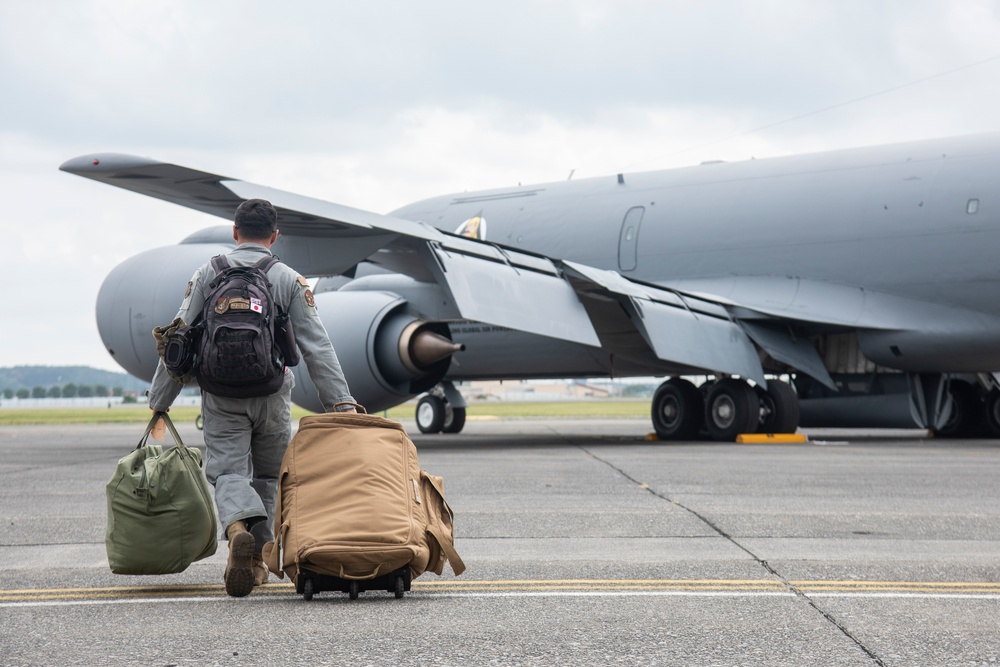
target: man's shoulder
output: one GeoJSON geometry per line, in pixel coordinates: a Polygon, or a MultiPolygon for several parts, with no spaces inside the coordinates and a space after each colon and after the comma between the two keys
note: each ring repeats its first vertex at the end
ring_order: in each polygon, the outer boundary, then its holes
{"type": "Polygon", "coordinates": [[[301,274],[290,266],[282,261],[280,257],[274,256],[278,261],[268,270],[267,275],[271,278],[279,278],[291,282],[295,282],[301,274]]]}
{"type": "Polygon", "coordinates": [[[286,279],[293,281],[298,277],[298,272],[287,264],[280,260],[280,258],[276,258],[277,260],[268,272],[268,276],[286,279]]]}

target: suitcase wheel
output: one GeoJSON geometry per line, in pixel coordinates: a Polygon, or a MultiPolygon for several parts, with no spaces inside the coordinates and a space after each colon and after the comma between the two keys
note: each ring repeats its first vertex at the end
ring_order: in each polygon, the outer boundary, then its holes
{"type": "Polygon", "coordinates": [[[400,599],[404,597],[405,589],[405,583],[403,575],[398,575],[395,580],[395,598],[400,599]]]}
{"type": "Polygon", "coordinates": [[[349,587],[349,598],[352,600],[356,600],[359,595],[359,585],[357,581],[351,581],[349,587]]]}
{"type": "Polygon", "coordinates": [[[312,600],[314,593],[314,583],[312,579],[308,577],[303,583],[303,591],[302,591],[304,600],[308,601],[312,600]]]}

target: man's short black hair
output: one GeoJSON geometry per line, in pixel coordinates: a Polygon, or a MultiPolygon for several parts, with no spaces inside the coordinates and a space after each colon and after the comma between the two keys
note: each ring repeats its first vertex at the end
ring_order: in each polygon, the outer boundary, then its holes
{"type": "Polygon", "coordinates": [[[234,223],[242,237],[249,240],[267,240],[277,228],[277,214],[275,208],[269,201],[262,199],[250,199],[243,202],[235,212],[234,223]]]}

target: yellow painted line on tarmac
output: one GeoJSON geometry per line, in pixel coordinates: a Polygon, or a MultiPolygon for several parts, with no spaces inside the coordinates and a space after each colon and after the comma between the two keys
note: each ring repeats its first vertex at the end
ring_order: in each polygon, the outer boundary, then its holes
{"type": "MultiPolygon", "coordinates": [[[[449,580],[416,581],[411,586],[415,593],[429,595],[477,597],[532,595],[686,595],[690,596],[747,595],[849,595],[865,597],[891,596],[955,597],[1000,599],[1000,582],[934,582],[810,580],[783,582],[773,579],[736,580],[720,579],[629,579],[501,580],[449,580]]],[[[90,587],[0,590],[0,607],[32,606],[50,604],[107,604],[141,602],[227,599],[223,585],[205,585],[90,587]]],[[[253,596],[295,595],[295,588],[290,582],[268,584],[255,589],[253,596]]]]}
{"type": "Polygon", "coordinates": [[[790,581],[789,584],[803,593],[822,592],[882,592],[907,593],[1000,594],[1000,582],[911,582],[891,581],[887,582],[873,581],[790,581]]]}
{"type": "Polygon", "coordinates": [[[223,585],[179,585],[174,586],[104,587],[47,589],[0,590],[0,602],[51,600],[93,600],[102,599],[107,600],[144,598],[211,596],[225,593],[223,585]]]}
{"type": "Polygon", "coordinates": [[[788,591],[788,587],[777,580],[593,580],[574,579],[572,580],[506,580],[484,581],[447,580],[414,582],[414,589],[433,591],[458,591],[462,590],[477,591],[500,590],[513,591],[560,590],[748,590],[767,590],[788,591]]]}

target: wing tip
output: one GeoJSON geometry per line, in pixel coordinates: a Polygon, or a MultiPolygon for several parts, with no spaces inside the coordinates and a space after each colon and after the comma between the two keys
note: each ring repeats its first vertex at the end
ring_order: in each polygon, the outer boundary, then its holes
{"type": "Polygon", "coordinates": [[[124,168],[134,168],[160,164],[156,161],[127,154],[111,153],[86,154],[68,160],[58,167],[62,171],[79,175],[92,175],[113,173],[124,168]]]}

